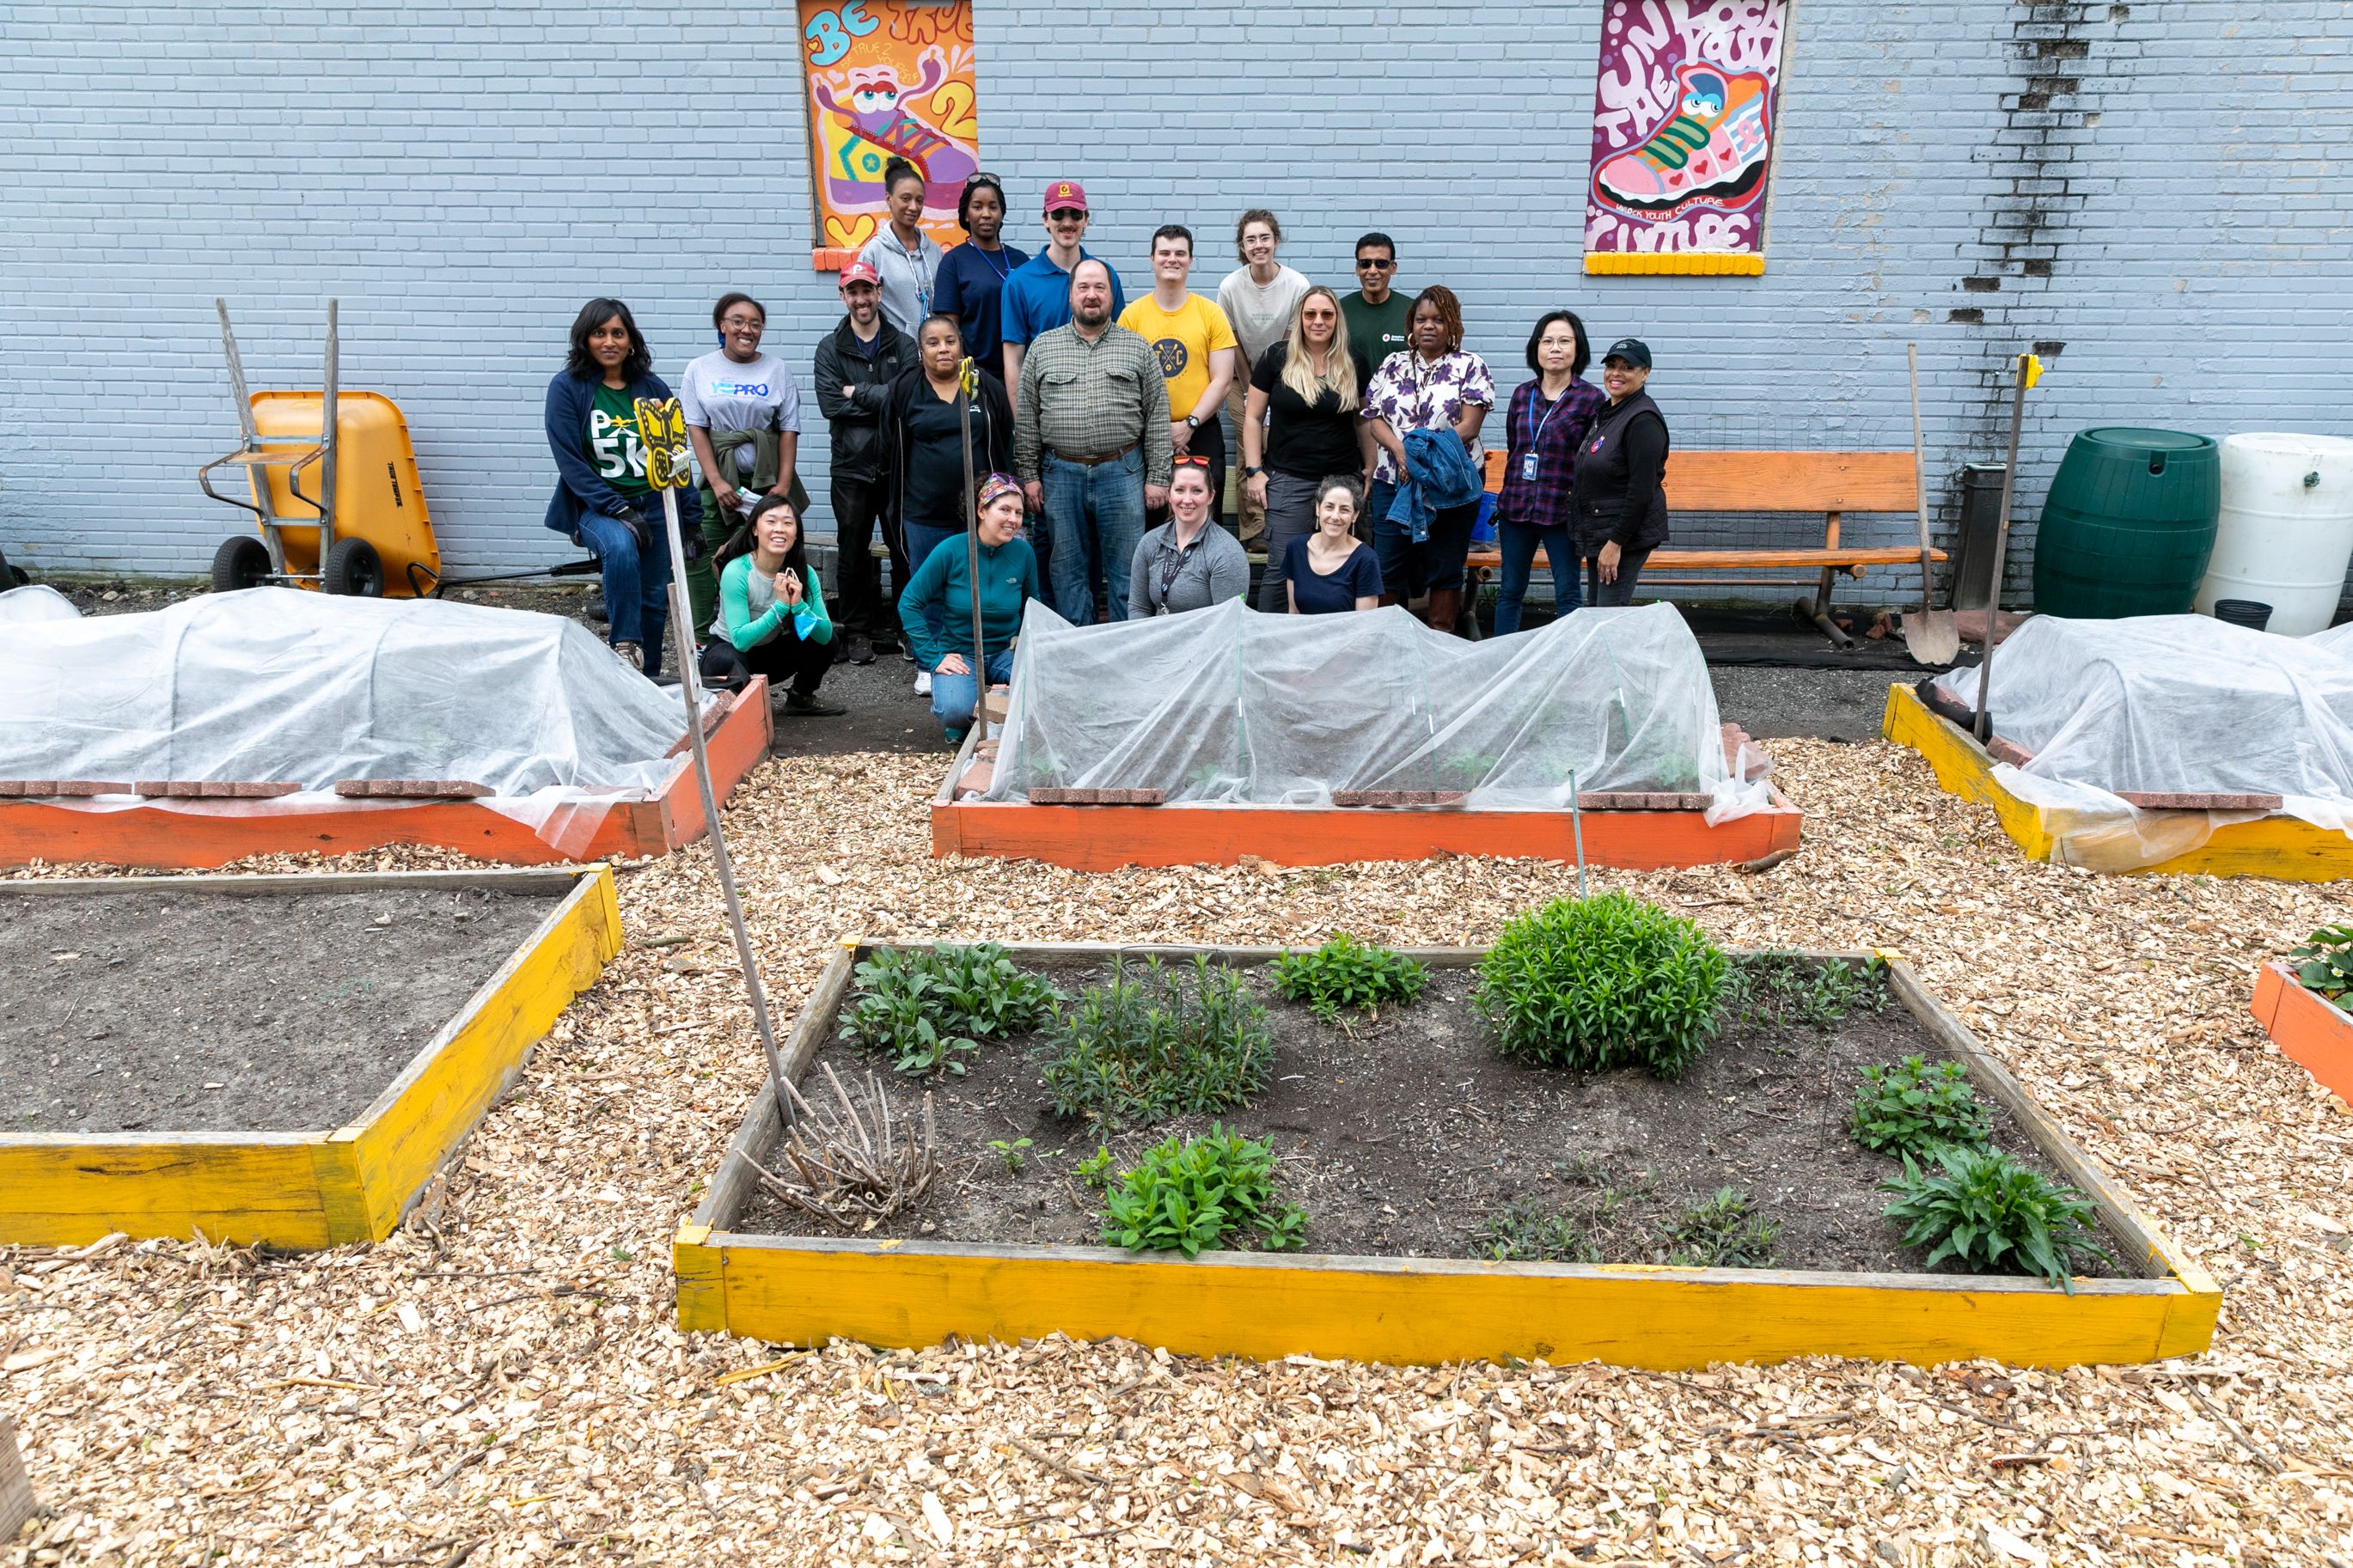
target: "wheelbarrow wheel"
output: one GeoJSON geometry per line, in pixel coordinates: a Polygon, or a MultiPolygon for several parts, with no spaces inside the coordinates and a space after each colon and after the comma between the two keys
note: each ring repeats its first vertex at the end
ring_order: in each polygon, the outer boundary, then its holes
{"type": "Polygon", "coordinates": [[[224,540],[216,551],[212,564],[212,591],[218,593],[231,593],[259,586],[270,576],[271,563],[269,550],[261,539],[252,535],[236,535],[224,540]]]}
{"type": "Polygon", "coordinates": [[[322,586],[327,594],[382,598],[385,587],[382,562],[375,547],[363,538],[346,538],[333,542],[322,567],[322,586]]]}

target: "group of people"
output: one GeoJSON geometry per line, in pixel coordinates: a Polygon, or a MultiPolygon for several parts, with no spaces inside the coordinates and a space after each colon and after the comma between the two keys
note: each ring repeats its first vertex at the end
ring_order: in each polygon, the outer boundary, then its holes
{"type": "MultiPolygon", "coordinates": [[[[762,346],[765,310],[745,293],[725,294],[712,312],[720,347],[688,363],[679,390],[701,482],[681,496],[702,675],[722,686],[766,674],[792,714],[838,713],[818,695],[826,668],[904,650],[952,741],[969,724],[980,682],[1003,680],[1024,605],[1042,598],[1072,623],[1115,620],[1193,610],[1250,593],[1249,543],[1263,542],[1259,611],[1320,615],[1419,601],[1431,627],[1452,633],[1462,613],[1469,552],[1486,493],[1493,372],[1464,345],[1461,302],[1443,284],[1398,294],[1395,241],[1372,232],[1356,245],[1356,289],[1344,297],[1280,262],[1281,222],[1264,208],[1243,213],[1234,230],[1239,265],[1208,298],[1189,289],[1195,237],[1174,223],[1151,237],[1152,290],[1128,300],[1116,269],[1082,247],[1091,212],[1081,183],[1057,179],[1043,194],[1047,243],[1034,257],[1004,241],[1007,195],[995,175],[974,174],[957,207],[966,241],[944,251],[922,230],[924,181],[913,163],[894,159],[886,174],[891,221],[839,275],[843,318],[816,346],[812,384],[830,436],[829,481],[841,578],[833,618],[800,538],[808,499],[797,473],[801,401],[792,371],[762,346]],[[1239,480],[1235,531],[1220,526],[1229,454],[1239,480]],[[976,596],[987,669],[970,668],[976,596]],[[899,598],[883,597],[878,534],[899,598]],[[967,357],[980,369],[976,396],[960,384],[967,357]]],[[[1645,389],[1652,357],[1641,340],[1621,338],[1602,354],[1600,385],[1585,379],[1593,353],[1579,317],[1559,309],[1537,321],[1504,417],[1502,484],[1493,505],[1500,564],[1496,634],[1517,631],[1539,551],[1559,610],[1629,603],[1645,559],[1666,537],[1667,424],[1645,389]]],[[[632,405],[670,395],[625,303],[600,298],[582,309],[544,413],[560,479],[546,521],[599,556],[616,652],[658,678],[669,576],[632,405]]]]}

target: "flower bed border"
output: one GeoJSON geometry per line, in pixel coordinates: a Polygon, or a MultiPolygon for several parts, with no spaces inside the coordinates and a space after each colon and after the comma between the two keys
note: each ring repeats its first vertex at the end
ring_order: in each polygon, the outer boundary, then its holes
{"type": "Polygon", "coordinates": [[[2353,1016],[2303,985],[2289,966],[2268,961],[2260,968],[2251,1009],[2282,1053],[2306,1068],[2315,1080],[2338,1097],[2353,1103],[2353,1016]]]}
{"type": "MultiPolygon", "coordinates": [[[[1084,1339],[1116,1335],[1187,1353],[1273,1360],[1292,1353],[1412,1364],[1464,1359],[1589,1360],[1659,1369],[1826,1354],[1930,1363],[1980,1357],[2034,1365],[2147,1361],[2200,1352],[2211,1343],[2221,1304],[2221,1288],[2067,1139],[1899,959],[1889,963],[1894,993],[1966,1067],[1978,1090],[2006,1107],[2045,1156],[2094,1200],[2122,1263],[2143,1278],[2076,1280],[2073,1296],[2032,1279],[1213,1252],[1192,1261],[1103,1248],[788,1237],[731,1232],[753,1186],[745,1159],[772,1142],[779,1123],[772,1091],[755,1094],[703,1202],[673,1241],[679,1326],[803,1345],[841,1337],[892,1347],[934,1344],[949,1334],[1008,1342],[1059,1331],[1084,1339]]],[[[875,944],[846,940],[819,979],[784,1046],[786,1071],[797,1078],[832,1034],[855,965],[875,944]]],[[[1269,947],[1071,944],[1008,947],[1017,963],[1069,964],[1154,954],[1261,964],[1283,950],[1269,947]]],[[[1433,966],[1475,965],[1477,949],[1408,949],[1433,966]]]]}
{"type": "Polygon", "coordinates": [[[620,919],[611,869],[600,864],[574,870],[486,870],[343,875],[67,879],[10,883],[0,897],[104,896],[123,889],[241,894],[448,889],[567,894],[356,1119],[336,1131],[274,1133],[237,1131],[0,1134],[0,1245],[80,1246],[117,1230],[135,1237],[203,1235],[210,1240],[308,1249],[385,1237],[519,1071],[531,1047],[622,947],[620,919]]]}

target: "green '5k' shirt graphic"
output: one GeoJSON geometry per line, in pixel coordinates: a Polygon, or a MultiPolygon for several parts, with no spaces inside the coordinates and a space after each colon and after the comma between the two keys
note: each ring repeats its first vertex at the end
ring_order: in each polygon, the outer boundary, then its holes
{"type": "Polygon", "coordinates": [[[646,454],[636,418],[634,402],[626,389],[614,389],[600,383],[596,390],[586,426],[587,444],[598,476],[626,495],[649,494],[652,489],[647,479],[646,454]]]}

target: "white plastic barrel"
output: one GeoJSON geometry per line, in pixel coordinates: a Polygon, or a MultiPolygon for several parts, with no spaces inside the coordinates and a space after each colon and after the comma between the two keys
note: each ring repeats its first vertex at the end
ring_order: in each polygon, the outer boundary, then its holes
{"type": "Polygon", "coordinates": [[[2253,600],[2273,605],[2268,631],[2303,637],[2327,628],[2334,617],[2353,557],[2353,438],[2289,433],[2241,433],[2221,442],[2221,507],[2215,548],[2194,604],[2198,612],[2211,615],[2216,599],[2253,600]]]}

